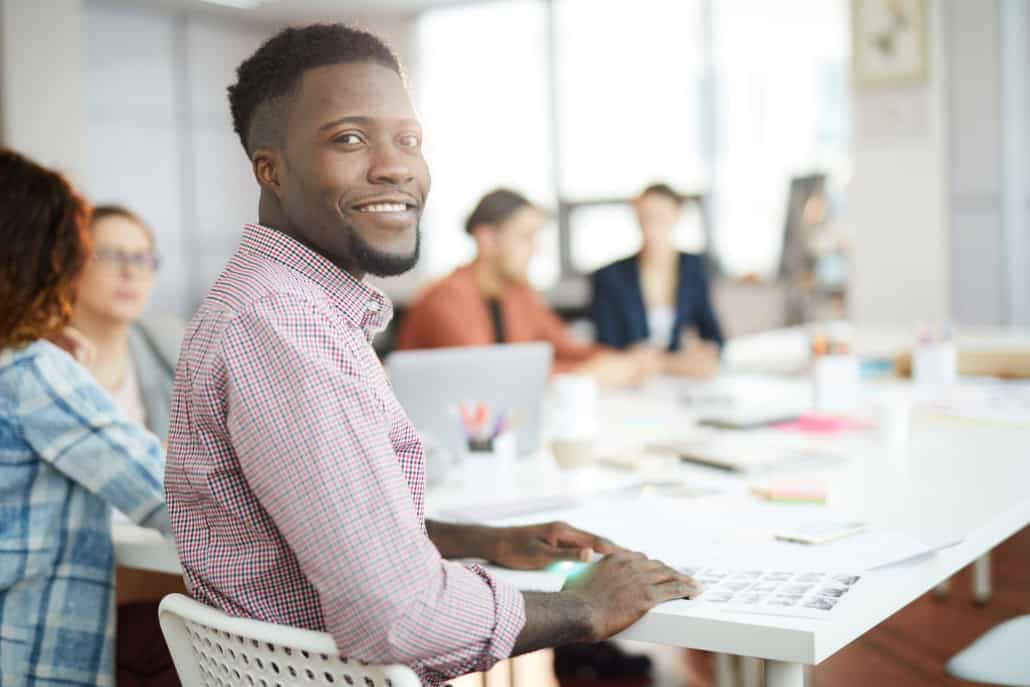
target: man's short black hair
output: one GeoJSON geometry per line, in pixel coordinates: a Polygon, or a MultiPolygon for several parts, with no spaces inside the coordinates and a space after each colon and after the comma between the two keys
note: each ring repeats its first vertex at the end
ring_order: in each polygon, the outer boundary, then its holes
{"type": "Polygon", "coordinates": [[[366,31],[341,24],[315,24],[288,28],[272,37],[238,67],[236,83],[227,87],[234,128],[249,157],[257,147],[278,143],[283,132],[286,98],[295,91],[304,72],[314,68],[328,65],[365,62],[379,64],[402,75],[400,64],[395,54],[380,38],[366,31]]]}

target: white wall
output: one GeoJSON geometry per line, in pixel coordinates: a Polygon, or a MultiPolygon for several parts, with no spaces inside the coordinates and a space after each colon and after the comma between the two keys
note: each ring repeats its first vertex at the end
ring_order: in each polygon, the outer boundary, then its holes
{"type": "Polygon", "coordinates": [[[118,202],[135,209],[153,227],[164,263],[156,282],[152,309],[187,314],[233,247],[241,224],[254,218],[256,198],[245,157],[232,132],[224,92],[236,64],[259,45],[270,31],[174,15],[162,10],[130,7],[122,3],[86,2],[86,34],[87,138],[91,154],[87,190],[94,202],[118,202]]]}
{"type": "Polygon", "coordinates": [[[999,48],[1001,26],[998,0],[950,0],[946,4],[948,33],[949,109],[951,114],[948,169],[950,173],[951,305],[955,321],[970,324],[1000,324],[1006,320],[1005,273],[1003,218],[1003,177],[1002,154],[1004,134],[1001,115],[1001,52],[999,48]]]}
{"type": "Polygon", "coordinates": [[[854,228],[853,275],[849,294],[853,319],[859,324],[912,324],[917,321],[939,321],[949,317],[949,242],[948,227],[947,124],[944,20],[939,2],[929,2],[929,74],[924,85],[872,90],[853,88],[852,97],[855,130],[854,173],[849,204],[854,228]]]}
{"type": "Polygon", "coordinates": [[[1003,150],[1004,216],[1006,266],[1006,282],[1009,323],[1030,327],[1030,4],[1024,0],[1002,0],[1000,10],[1001,30],[1002,78],[1001,82],[1002,124],[1005,135],[1003,150]]]}
{"type": "Polygon", "coordinates": [[[856,116],[855,173],[851,203],[854,232],[855,271],[851,289],[852,315],[859,324],[906,324],[952,320],[964,325],[1030,324],[1030,67],[1030,13],[1024,0],[940,0],[929,3],[930,78],[924,85],[886,90],[853,89],[853,102],[856,116]]]}
{"type": "Polygon", "coordinates": [[[81,181],[88,166],[85,126],[82,51],[82,13],[78,2],[63,0],[0,0],[0,142],[29,156],[41,163],[64,171],[75,182],[81,181]]]}

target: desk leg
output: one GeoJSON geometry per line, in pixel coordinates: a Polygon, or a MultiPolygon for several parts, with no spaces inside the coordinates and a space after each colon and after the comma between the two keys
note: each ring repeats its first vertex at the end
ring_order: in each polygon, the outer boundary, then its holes
{"type": "Polygon", "coordinates": [[[735,657],[729,654],[721,653],[715,653],[715,673],[714,678],[715,687],[737,687],[737,673],[734,659],[735,657]]]}
{"type": "Polygon", "coordinates": [[[991,569],[990,552],[975,561],[973,565],[973,574],[974,598],[977,603],[982,604],[986,604],[990,599],[992,594],[991,581],[991,569]]]}
{"type": "Polygon", "coordinates": [[[743,687],[761,687],[762,665],[762,659],[751,657],[741,657],[741,663],[742,681],[743,687]]]}
{"type": "Polygon", "coordinates": [[[806,680],[804,665],[797,663],[789,663],[771,660],[766,662],[766,687],[805,687],[806,680]]]}

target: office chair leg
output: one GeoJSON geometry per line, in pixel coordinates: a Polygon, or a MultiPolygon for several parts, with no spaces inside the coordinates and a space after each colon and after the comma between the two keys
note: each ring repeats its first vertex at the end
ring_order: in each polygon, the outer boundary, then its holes
{"type": "Polygon", "coordinates": [[[723,653],[715,653],[715,687],[737,687],[737,673],[733,655],[723,653]]]}
{"type": "Polygon", "coordinates": [[[973,592],[976,603],[983,605],[990,600],[992,594],[990,552],[975,561],[973,565],[973,592]]]}

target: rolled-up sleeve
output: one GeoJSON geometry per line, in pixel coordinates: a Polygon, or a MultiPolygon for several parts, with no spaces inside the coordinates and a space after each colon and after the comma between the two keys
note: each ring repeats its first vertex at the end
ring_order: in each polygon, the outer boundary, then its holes
{"type": "Polygon", "coordinates": [[[435,680],[485,669],[509,655],[526,619],[522,594],[480,570],[444,560],[427,536],[391,441],[386,406],[359,360],[360,335],[349,336],[313,304],[283,295],[260,300],[226,327],[221,346],[225,374],[227,428],[245,480],[299,562],[302,572],[318,592],[327,631],[333,636],[342,655],[377,663],[402,663],[435,680]]]}
{"type": "Polygon", "coordinates": [[[164,461],[159,440],[144,428],[126,417],[86,370],[61,351],[54,350],[46,355],[34,356],[22,368],[21,389],[25,399],[18,409],[22,435],[38,456],[66,476],[122,512],[138,524],[169,534],[170,528],[162,490],[164,461]]]}

